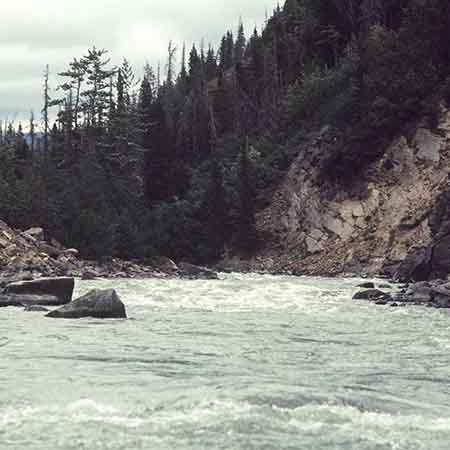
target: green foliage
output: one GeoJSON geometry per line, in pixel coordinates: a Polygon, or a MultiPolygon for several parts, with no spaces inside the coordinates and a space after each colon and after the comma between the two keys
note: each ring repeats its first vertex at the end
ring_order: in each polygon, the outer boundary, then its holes
{"type": "Polygon", "coordinates": [[[345,182],[364,166],[383,155],[386,144],[408,122],[425,114],[435,127],[442,97],[450,103],[450,3],[439,0],[287,0],[283,8],[277,7],[262,33],[255,31],[247,40],[241,20],[235,40],[232,32],[226,32],[218,50],[193,47],[187,59],[184,47],[179,76],[175,76],[175,45],[169,44],[166,81],[147,65],[138,89],[133,71],[126,59],[118,69],[110,64],[106,51],[92,48],[85,56],[73,60],[61,75],[60,99],[50,99],[47,70],[44,97],[44,152],[29,151],[21,132],[8,123],[0,135],[0,216],[20,228],[39,224],[67,245],[79,247],[86,257],[117,256],[128,258],[161,255],[207,263],[219,258],[224,247],[232,243],[240,252],[251,253],[257,244],[255,212],[266,205],[311,130],[333,124],[340,138],[327,145],[323,176],[345,182]],[[57,125],[50,133],[49,110],[54,105],[61,106],[57,125]]]}

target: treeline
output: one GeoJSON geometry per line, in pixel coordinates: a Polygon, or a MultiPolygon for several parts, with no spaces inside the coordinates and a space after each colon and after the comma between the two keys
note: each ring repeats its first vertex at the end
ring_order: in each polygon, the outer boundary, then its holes
{"type": "Polygon", "coordinates": [[[207,263],[217,259],[228,249],[249,255],[258,245],[254,213],[263,206],[297,153],[298,144],[315,128],[329,123],[340,130],[322,174],[333,181],[348,181],[359,169],[382,154],[390,137],[409,121],[426,113],[434,123],[441,99],[450,96],[450,7],[446,0],[287,0],[283,8],[277,8],[261,33],[255,30],[248,38],[241,22],[236,34],[228,30],[217,49],[193,46],[189,51],[169,45],[166,71],[145,66],[143,77],[139,80],[126,60],[118,67],[112,66],[106,51],[93,48],[87,55],[73,60],[60,77],[60,85],[53,92],[48,85],[48,73],[44,80],[44,135],[34,134],[34,119],[29,120],[31,132],[26,140],[22,130],[6,124],[0,138],[3,145],[0,154],[0,217],[20,227],[40,224],[66,244],[79,247],[85,255],[94,257],[116,255],[128,258],[161,255],[207,263]],[[53,110],[59,111],[56,124],[49,126],[53,110]]]}

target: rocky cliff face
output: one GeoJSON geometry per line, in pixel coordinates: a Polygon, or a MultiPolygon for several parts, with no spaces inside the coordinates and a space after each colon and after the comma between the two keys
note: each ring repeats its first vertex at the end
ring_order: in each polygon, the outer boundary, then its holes
{"type": "Polygon", "coordinates": [[[267,244],[252,263],[255,267],[271,270],[289,270],[314,274],[365,273],[370,274],[393,273],[407,256],[427,249],[441,232],[440,224],[447,219],[447,210],[443,207],[445,194],[450,188],[449,172],[450,168],[450,111],[443,109],[438,126],[432,130],[424,121],[413,126],[407,133],[397,136],[390,144],[383,157],[370,165],[359,173],[354,173],[345,186],[324,180],[322,168],[326,159],[339,137],[339,132],[328,127],[311,136],[299,150],[299,154],[269,207],[258,215],[257,222],[259,231],[267,244]]]}

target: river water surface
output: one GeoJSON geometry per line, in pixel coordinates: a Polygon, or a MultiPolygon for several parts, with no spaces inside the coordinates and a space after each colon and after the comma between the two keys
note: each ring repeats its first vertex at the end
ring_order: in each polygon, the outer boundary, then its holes
{"type": "Polygon", "coordinates": [[[450,312],[422,307],[390,308],[350,300],[360,280],[281,277],[231,274],[222,276],[220,281],[171,281],[151,280],[78,282],[77,295],[93,288],[115,287],[128,309],[129,320],[57,320],[11,308],[0,310],[0,450],[112,449],[117,450],[151,449],[164,450],[266,449],[445,450],[450,449],[450,312]]]}

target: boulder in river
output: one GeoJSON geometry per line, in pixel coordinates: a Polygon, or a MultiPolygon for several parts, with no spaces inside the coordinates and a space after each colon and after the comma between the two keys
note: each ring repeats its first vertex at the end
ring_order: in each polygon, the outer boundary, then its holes
{"type": "Polygon", "coordinates": [[[373,289],[375,288],[375,284],[372,282],[365,282],[360,284],[356,287],[369,289],[373,289]]]}
{"type": "Polygon", "coordinates": [[[61,300],[57,297],[49,295],[42,295],[20,294],[0,294],[0,307],[5,307],[12,306],[21,307],[41,305],[50,306],[61,306],[61,300]]]}
{"type": "Polygon", "coordinates": [[[36,305],[29,305],[31,306],[26,306],[24,310],[26,312],[47,312],[50,311],[46,308],[42,306],[36,305]]]}
{"type": "Polygon", "coordinates": [[[432,287],[430,282],[422,282],[414,283],[410,284],[407,289],[404,297],[406,297],[408,302],[417,303],[427,303],[431,301],[432,293],[432,287]]]}
{"type": "Polygon", "coordinates": [[[58,277],[56,278],[42,278],[31,281],[22,281],[8,284],[5,288],[5,294],[27,295],[38,296],[52,296],[59,300],[57,303],[51,303],[54,305],[63,305],[68,303],[72,300],[72,296],[74,288],[74,278],[68,277],[58,277]]]}
{"type": "Polygon", "coordinates": [[[450,308],[450,283],[436,284],[433,283],[431,288],[432,294],[431,293],[432,299],[432,303],[437,306],[448,308],[450,308]]]}
{"type": "Polygon", "coordinates": [[[19,299],[15,296],[4,295],[0,295],[0,308],[11,307],[24,307],[25,305],[21,303],[19,299]]]}
{"type": "Polygon", "coordinates": [[[81,297],[56,310],[49,313],[47,317],[55,318],[76,319],[87,317],[99,318],[103,319],[112,318],[127,318],[125,306],[114,289],[109,289],[107,290],[93,290],[81,297]]]}
{"type": "Polygon", "coordinates": [[[359,300],[380,301],[387,301],[392,299],[392,297],[388,294],[380,290],[376,289],[367,289],[369,290],[361,291],[359,292],[354,295],[353,299],[359,300]]]}
{"type": "Polygon", "coordinates": [[[212,270],[202,267],[187,263],[179,263],[178,266],[181,276],[191,279],[200,279],[215,280],[219,279],[218,274],[212,270]]]}

